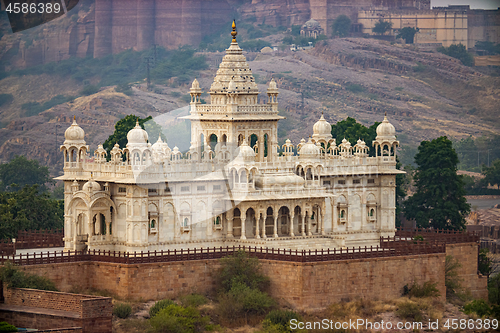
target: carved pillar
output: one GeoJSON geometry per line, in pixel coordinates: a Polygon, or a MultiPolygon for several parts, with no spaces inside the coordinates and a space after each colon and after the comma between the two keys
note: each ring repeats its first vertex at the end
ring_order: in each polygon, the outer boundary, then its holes
{"type": "Polygon", "coordinates": [[[229,210],[226,215],[227,221],[227,237],[229,238],[233,238],[233,210],[229,210]]]}
{"type": "Polygon", "coordinates": [[[262,234],[262,238],[266,239],[267,238],[266,231],[266,224],[267,216],[267,212],[266,210],[264,214],[263,212],[263,219],[262,234]]]}
{"type": "Polygon", "coordinates": [[[321,210],[320,217],[320,231],[321,235],[325,235],[324,224],[324,215],[323,210],[321,210]]]}
{"type": "Polygon", "coordinates": [[[256,228],[255,236],[258,240],[260,237],[260,227],[261,217],[261,213],[259,210],[258,215],[258,219],[257,217],[255,218],[256,228]]]}
{"type": "Polygon", "coordinates": [[[245,214],[241,214],[240,218],[241,222],[241,235],[240,239],[244,240],[245,238],[246,240],[246,223],[245,225],[246,219],[246,211],[245,214]]]}
{"type": "Polygon", "coordinates": [[[274,232],[273,237],[276,238],[278,237],[278,223],[277,225],[279,215],[277,211],[273,216],[274,222],[274,232]]]}
{"type": "Polygon", "coordinates": [[[307,227],[307,235],[310,236],[312,235],[311,228],[312,228],[311,224],[311,220],[309,216],[307,215],[307,211],[306,213],[307,227]]]}
{"type": "Polygon", "coordinates": [[[338,226],[338,220],[337,222],[338,216],[338,212],[337,207],[335,204],[335,200],[332,199],[332,230],[336,231],[338,226]]]}
{"type": "Polygon", "coordinates": [[[306,212],[304,211],[302,215],[302,236],[305,236],[306,235],[305,230],[305,226],[306,212]]]}
{"type": "Polygon", "coordinates": [[[263,162],[264,160],[264,133],[262,129],[261,128],[259,135],[258,144],[259,142],[259,162],[263,162]]]}
{"type": "Polygon", "coordinates": [[[290,226],[289,233],[291,237],[294,237],[294,218],[295,214],[294,216],[294,211],[290,211],[290,226]]]}

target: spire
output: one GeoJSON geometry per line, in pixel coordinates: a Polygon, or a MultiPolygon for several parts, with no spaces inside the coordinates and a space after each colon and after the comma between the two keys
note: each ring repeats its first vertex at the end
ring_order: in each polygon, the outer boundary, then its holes
{"type": "Polygon", "coordinates": [[[232,27],[232,33],[231,31],[232,39],[232,43],[236,43],[237,42],[236,40],[237,32],[236,27],[235,20],[233,20],[232,27]]]}

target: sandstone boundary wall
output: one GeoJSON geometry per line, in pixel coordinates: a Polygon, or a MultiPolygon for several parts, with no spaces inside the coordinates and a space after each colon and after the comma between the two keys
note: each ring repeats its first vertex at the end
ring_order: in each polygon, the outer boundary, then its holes
{"type": "MultiPolygon", "coordinates": [[[[326,308],[331,303],[361,298],[385,300],[399,297],[405,285],[410,285],[415,282],[421,284],[427,281],[435,282],[443,300],[446,294],[445,285],[445,255],[454,255],[461,263],[460,276],[463,286],[471,291],[474,297],[487,298],[486,278],[477,274],[477,262],[478,244],[474,243],[446,244],[446,253],[398,256],[382,258],[370,258],[303,263],[261,259],[263,272],[271,278],[271,295],[299,310],[318,310],[326,308]]],[[[60,290],[71,291],[90,289],[106,290],[124,298],[135,300],[153,300],[172,297],[193,292],[206,293],[211,291],[216,283],[214,276],[220,265],[219,260],[192,260],[188,261],[135,264],[125,264],[98,262],[79,262],[21,266],[22,270],[47,277],[54,281],[60,290]]]]}

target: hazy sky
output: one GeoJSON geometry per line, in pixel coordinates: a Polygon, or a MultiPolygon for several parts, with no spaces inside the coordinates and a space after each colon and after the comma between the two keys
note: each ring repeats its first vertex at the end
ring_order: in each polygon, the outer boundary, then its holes
{"type": "Polygon", "coordinates": [[[497,9],[500,5],[500,0],[431,0],[431,7],[437,6],[460,5],[470,5],[470,8],[475,9],[497,9]]]}

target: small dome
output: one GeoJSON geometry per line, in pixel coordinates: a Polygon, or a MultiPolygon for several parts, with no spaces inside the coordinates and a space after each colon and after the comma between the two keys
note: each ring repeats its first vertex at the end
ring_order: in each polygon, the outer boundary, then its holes
{"type": "Polygon", "coordinates": [[[101,187],[97,182],[92,179],[89,180],[89,181],[84,184],[82,190],[85,191],[93,191],[91,192],[101,191],[101,187]]]}
{"type": "Polygon", "coordinates": [[[127,136],[128,144],[146,144],[148,140],[148,135],[146,131],[141,128],[138,121],[136,121],[136,125],[133,129],[128,132],[127,136]]]}
{"type": "Polygon", "coordinates": [[[320,153],[320,148],[313,143],[310,137],[307,143],[306,143],[301,147],[299,152],[300,158],[315,158],[319,157],[320,153]]]}
{"type": "Polygon", "coordinates": [[[263,48],[262,48],[260,52],[263,53],[272,53],[273,51],[273,49],[271,47],[267,46],[263,48]]]}
{"type": "Polygon", "coordinates": [[[200,89],[200,86],[198,80],[195,78],[192,83],[192,85],[191,89],[195,90],[200,89]]]}
{"type": "Polygon", "coordinates": [[[377,126],[376,132],[377,134],[377,139],[380,138],[395,138],[395,134],[396,134],[395,128],[388,120],[386,114],[383,121],[383,122],[377,126]]]}
{"type": "Polygon", "coordinates": [[[85,135],[84,131],[76,122],[76,118],[74,118],[72,125],[68,128],[66,129],[65,134],[65,140],[64,144],[71,143],[81,143],[85,144],[84,139],[84,135],[85,135]]]}
{"type": "Polygon", "coordinates": [[[163,148],[163,144],[164,144],[161,138],[161,135],[159,135],[157,142],[152,145],[152,150],[156,151],[161,152],[163,148]]]}
{"type": "Polygon", "coordinates": [[[255,153],[253,149],[249,146],[246,140],[243,140],[243,141],[242,145],[239,146],[239,150],[238,155],[239,156],[246,158],[253,158],[255,157],[255,153]]]}
{"type": "Polygon", "coordinates": [[[269,83],[268,92],[277,92],[277,86],[276,82],[273,77],[269,83]]]}
{"type": "Polygon", "coordinates": [[[325,120],[323,115],[322,115],[319,121],[315,123],[313,127],[313,131],[314,135],[326,136],[331,135],[331,131],[332,129],[330,123],[329,123],[325,120]]]}
{"type": "Polygon", "coordinates": [[[321,26],[319,22],[313,19],[310,19],[301,27],[304,28],[312,29],[316,28],[321,28],[321,26]]]}

